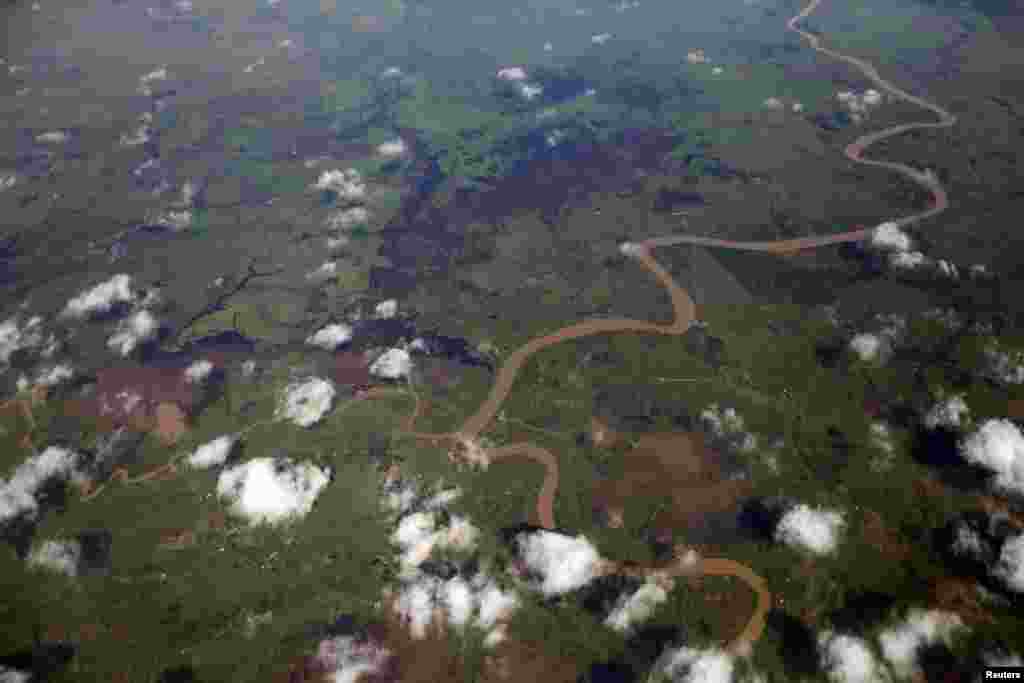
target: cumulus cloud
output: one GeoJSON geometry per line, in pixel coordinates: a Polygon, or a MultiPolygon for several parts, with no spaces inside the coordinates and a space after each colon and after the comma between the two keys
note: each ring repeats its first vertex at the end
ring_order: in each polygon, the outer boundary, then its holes
{"type": "Polygon", "coordinates": [[[364,224],[370,220],[371,214],[365,207],[357,206],[336,211],[329,216],[326,221],[327,226],[332,229],[347,229],[357,225],[364,224]]]}
{"type": "Polygon", "coordinates": [[[349,201],[363,199],[366,195],[366,186],[362,179],[361,175],[355,168],[350,168],[343,171],[338,169],[323,172],[315,185],[316,189],[334,191],[340,199],[349,201]]]}
{"type": "Polygon", "coordinates": [[[729,683],[733,680],[734,666],[733,657],[727,652],[717,649],[707,649],[703,650],[687,647],[683,647],[665,654],[662,660],[662,666],[665,673],[676,683],[729,683]]]}
{"type": "Polygon", "coordinates": [[[527,77],[527,72],[521,67],[515,66],[517,67],[508,67],[500,69],[497,73],[497,78],[504,80],[519,81],[524,81],[527,77]]]}
{"type": "Polygon", "coordinates": [[[73,577],[77,575],[82,550],[79,542],[74,540],[63,541],[57,540],[46,540],[40,544],[34,545],[27,558],[28,566],[60,573],[73,577]]]}
{"type": "Polygon", "coordinates": [[[573,537],[548,531],[540,531],[521,535],[517,540],[521,556],[526,566],[541,577],[539,588],[544,594],[549,596],[561,594],[579,588],[588,583],[596,577],[600,566],[600,557],[598,551],[589,540],[582,536],[573,537]]]}
{"type": "Polygon", "coordinates": [[[877,683],[884,680],[883,670],[867,642],[857,636],[827,632],[819,635],[818,644],[824,669],[831,680],[837,683],[877,683]]]}
{"type": "Polygon", "coordinates": [[[391,348],[375,360],[368,370],[374,376],[386,379],[399,379],[407,377],[411,371],[412,365],[412,360],[408,351],[398,348],[391,348]]]}
{"type": "Polygon", "coordinates": [[[58,364],[44,368],[39,371],[34,379],[30,380],[23,376],[19,378],[17,384],[19,391],[23,391],[27,390],[32,386],[51,387],[56,386],[74,377],[74,370],[69,364],[58,364]]]}
{"type": "Polygon", "coordinates": [[[377,148],[378,154],[385,157],[398,157],[404,155],[408,151],[407,146],[401,138],[380,144],[377,148]]]}
{"type": "Polygon", "coordinates": [[[391,654],[387,649],[378,647],[372,641],[360,642],[349,636],[340,636],[319,642],[316,660],[332,675],[330,679],[333,683],[355,683],[382,670],[391,654]]]}
{"type": "Polygon", "coordinates": [[[1016,592],[1024,593],[1024,533],[1007,539],[1003,544],[997,564],[992,569],[993,576],[1002,581],[1007,587],[1016,592]]]}
{"type": "Polygon", "coordinates": [[[187,459],[189,465],[196,468],[207,468],[224,464],[238,441],[237,435],[230,434],[218,437],[198,447],[187,459]]]}
{"type": "Polygon", "coordinates": [[[899,226],[896,222],[884,222],[876,227],[872,234],[871,241],[871,245],[877,248],[902,252],[910,250],[913,244],[911,239],[899,226]]]}
{"type": "Polygon", "coordinates": [[[12,354],[21,349],[36,348],[42,345],[44,341],[44,337],[42,325],[42,317],[34,316],[22,325],[18,317],[12,317],[0,324],[0,361],[8,363],[12,354]]]}
{"type": "Polygon", "coordinates": [[[258,458],[223,471],[218,477],[217,493],[230,501],[231,510],[236,514],[247,519],[252,523],[276,524],[307,515],[321,491],[329,483],[329,470],[320,468],[308,462],[299,463],[277,462],[270,458],[258,458]]]}
{"type": "Polygon", "coordinates": [[[889,341],[886,337],[880,335],[869,333],[858,333],[849,341],[849,347],[861,360],[867,362],[876,361],[882,361],[887,358],[891,349],[889,341]]]}
{"type": "Polygon", "coordinates": [[[210,375],[215,367],[209,360],[201,359],[189,365],[185,371],[186,380],[190,383],[198,384],[204,382],[210,375]]]}
{"type": "Polygon", "coordinates": [[[832,554],[838,546],[841,534],[846,524],[840,512],[812,508],[805,504],[798,504],[782,516],[775,532],[776,539],[789,545],[806,550],[819,555],[832,554]]]}
{"type": "Polygon", "coordinates": [[[715,436],[728,438],[740,450],[744,452],[750,452],[756,449],[758,444],[756,436],[745,431],[745,424],[743,419],[734,408],[730,407],[722,409],[717,403],[713,403],[701,412],[700,418],[710,429],[715,436]]]}
{"type": "Polygon", "coordinates": [[[63,315],[80,318],[109,313],[116,305],[135,302],[136,294],[132,287],[132,277],[126,274],[117,274],[110,279],[97,285],[68,301],[63,311],[63,315]]]}
{"type": "Polygon", "coordinates": [[[311,281],[318,282],[322,282],[334,277],[337,275],[337,267],[338,265],[336,261],[328,261],[315,270],[307,274],[306,278],[311,281]]]}
{"type": "Polygon", "coordinates": [[[998,487],[1018,492],[1024,491],[1024,436],[1012,421],[1005,419],[989,419],[982,424],[961,443],[961,452],[968,461],[982,466],[995,474],[995,483],[998,487]]]}
{"type": "Polygon", "coordinates": [[[289,420],[301,427],[309,427],[320,421],[329,410],[336,395],[336,390],[330,381],[314,377],[306,380],[292,383],[286,387],[275,411],[275,417],[289,420]]]}
{"type": "Polygon", "coordinates": [[[925,415],[924,422],[929,429],[935,429],[939,427],[958,428],[969,418],[969,409],[962,395],[955,395],[937,404],[925,415]]]}
{"type": "Polygon", "coordinates": [[[604,623],[610,627],[621,632],[630,631],[635,625],[648,619],[653,613],[659,604],[667,599],[671,584],[668,589],[653,579],[648,579],[634,593],[620,597],[615,607],[604,623]]]}
{"type": "Polygon", "coordinates": [[[380,302],[375,308],[375,315],[379,318],[393,318],[397,313],[397,302],[394,298],[380,302]]]}
{"type": "Polygon", "coordinates": [[[1018,351],[1004,351],[990,346],[984,352],[987,363],[984,373],[987,377],[1004,384],[1024,384],[1024,352],[1018,351]]]}
{"type": "Polygon", "coordinates": [[[53,478],[65,478],[72,474],[81,456],[63,447],[50,446],[42,453],[32,457],[19,464],[9,479],[0,483],[0,522],[8,521],[22,515],[35,515],[39,509],[34,495],[42,485],[53,478]]]}
{"type": "Polygon", "coordinates": [[[917,660],[921,648],[941,642],[948,643],[953,633],[962,627],[962,622],[957,615],[936,610],[928,610],[912,609],[904,622],[883,631],[878,638],[883,655],[891,667],[894,674],[899,677],[908,677],[920,670],[917,660]]]}
{"type": "Polygon", "coordinates": [[[140,345],[153,340],[158,336],[160,325],[154,316],[148,310],[139,310],[127,319],[119,323],[117,332],[108,339],[107,347],[123,356],[128,356],[140,345]]]}
{"type": "Polygon", "coordinates": [[[333,351],[342,345],[351,341],[353,335],[353,331],[351,327],[345,324],[339,323],[336,323],[325,326],[306,339],[306,343],[310,345],[319,347],[329,351],[333,351]]]}

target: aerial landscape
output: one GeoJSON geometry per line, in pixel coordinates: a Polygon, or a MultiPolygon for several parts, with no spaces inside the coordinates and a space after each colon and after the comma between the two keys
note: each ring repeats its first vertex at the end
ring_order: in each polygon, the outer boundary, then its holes
{"type": "Polygon", "coordinates": [[[771,683],[790,681],[964,683],[1024,676],[1024,233],[1017,229],[1024,200],[1024,11],[1009,0],[608,0],[447,3],[430,0],[4,0],[0,67],[0,683],[334,682],[771,683]]]}

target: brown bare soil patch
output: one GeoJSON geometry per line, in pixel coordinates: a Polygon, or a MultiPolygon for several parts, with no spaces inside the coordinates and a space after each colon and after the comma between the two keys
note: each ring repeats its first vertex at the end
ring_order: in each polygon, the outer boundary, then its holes
{"type": "Polygon", "coordinates": [[[897,533],[886,526],[880,514],[872,510],[866,510],[864,515],[863,534],[866,541],[881,552],[883,556],[894,562],[901,562],[908,558],[911,552],[909,545],[902,541],[897,533]]]}
{"type": "Polygon", "coordinates": [[[626,472],[620,479],[597,482],[593,492],[594,508],[608,512],[624,508],[631,499],[638,495],[661,497],[671,500],[669,507],[659,512],[651,524],[660,529],[687,528],[699,525],[703,516],[732,509],[751,491],[749,482],[741,480],[725,480],[716,452],[706,448],[701,434],[686,432],[669,432],[644,435],[636,447],[625,456],[626,472]]]}
{"type": "Polygon", "coordinates": [[[483,683],[496,683],[508,681],[543,681],[547,683],[575,683],[580,673],[579,666],[575,659],[568,656],[559,656],[550,652],[551,648],[540,642],[511,639],[497,646],[495,653],[487,658],[481,679],[483,683]]]}
{"type": "Polygon", "coordinates": [[[968,624],[994,623],[994,617],[981,605],[980,598],[974,582],[960,578],[944,577],[933,581],[930,587],[930,594],[932,599],[940,609],[956,613],[968,624]]]}

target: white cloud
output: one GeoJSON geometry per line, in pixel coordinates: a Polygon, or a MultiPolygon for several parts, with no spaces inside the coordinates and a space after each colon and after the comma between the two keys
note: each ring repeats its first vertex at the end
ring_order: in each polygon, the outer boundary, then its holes
{"type": "Polygon", "coordinates": [[[899,252],[890,255],[889,262],[891,266],[904,269],[913,270],[928,264],[929,262],[927,258],[924,254],[918,251],[912,252],[899,252]]]}
{"type": "Polygon", "coordinates": [[[77,576],[77,570],[81,555],[81,547],[78,541],[71,540],[67,541],[47,540],[33,547],[27,559],[29,566],[62,573],[72,577],[77,576]]]}
{"type": "Polygon", "coordinates": [[[43,453],[31,457],[17,466],[11,477],[5,482],[0,483],[0,522],[9,520],[23,514],[35,515],[39,507],[34,497],[37,490],[47,481],[55,477],[66,477],[72,473],[79,460],[79,455],[67,449],[51,445],[43,453]]]}
{"type": "Polygon", "coordinates": [[[512,592],[503,591],[492,578],[486,578],[477,582],[480,588],[478,596],[479,602],[479,612],[476,619],[477,626],[485,630],[493,628],[500,622],[508,618],[520,603],[518,597],[512,592]]]}
{"type": "Polygon", "coordinates": [[[31,673],[2,666],[0,666],[0,683],[31,683],[32,677],[31,673]]]}
{"type": "Polygon", "coordinates": [[[849,344],[849,348],[858,355],[861,360],[867,362],[883,359],[888,356],[889,347],[887,338],[871,333],[860,333],[851,338],[849,344]]]}
{"type": "Polygon", "coordinates": [[[147,310],[140,310],[125,320],[119,323],[118,331],[107,340],[107,347],[125,357],[129,355],[140,345],[156,338],[160,328],[159,324],[155,317],[147,310]]]}
{"type": "Polygon", "coordinates": [[[303,427],[308,427],[320,421],[330,409],[336,394],[336,390],[330,381],[314,377],[306,380],[290,384],[286,387],[275,412],[276,417],[290,420],[297,425],[303,427]]]}
{"type": "Polygon", "coordinates": [[[209,360],[201,359],[191,364],[186,368],[185,375],[188,382],[197,384],[205,381],[209,376],[213,370],[213,365],[209,360]]]}
{"type": "Polygon", "coordinates": [[[527,72],[521,67],[507,67],[499,70],[497,73],[497,78],[504,80],[519,81],[524,81],[527,77],[527,72]]]}
{"type": "Polygon", "coordinates": [[[905,622],[883,631],[878,637],[884,657],[889,663],[895,675],[899,677],[909,677],[918,670],[917,657],[921,648],[941,641],[948,643],[952,633],[961,627],[962,623],[956,615],[935,610],[925,611],[916,608],[908,614],[905,622]]]}
{"type": "Polygon", "coordinates": [[[1007,539],[1004,543],[998,560],[992,571],[992,575],[1004,582],[1011,589],[1020,593],[1024,593],[1024,533],[1007,539]]]}
{"type": "Polygon", "coordinates": [[[399,139],[388,141],[379,145],[377,149],[377,153],[385,157],[396,157],[404,155],[408,151],[407,146],[403,140],[400,137],[399,139]]]}
{"type": "Polygon", "coordinates": [[[379,318],[393,318],[397,313],[397,302],[394,298],[380,302],[375,308],[375,315],[379,318]]]}
{"type": "Polygon", "coordinates": [[[345,324],[335,323],[326,326],[307,338],[306,343],[310,345],[319,347],[329,351],[332,351],[351,340],[353,336],[353,331],[351,327],[345,324]]]}
{"type": "Polygon", "coordinates": [[[593,44],[602,45],[608,41],[613,36],[609,33],[601,33],[603,34],[598,34],[591,37],[591,41],[593,44]]]}
{"type": "Polygon", "coordinates": [[[109,312],[116,304],[133,302],[136,295],[132,288],[132,277],[126,274],[120,274],[113,276],[110,280],[101,283],[68,301],[62,315],[77,317],[80,318],[109,312]]]}
{"type": "Polygon", "coordinates": [[[372,215],[365,207],[357,206],[336,211],[329,216],[326,220],[327,227],[334,229],[347,229],[356,225],[368,223],[372,215]]]}
{"type": "Polygon", "coordinates": [[[8,363],[11,355],[19,349],[34,348],[42,345],[44,340],[40,317],[35,316],[21,326],[17,317],[12,317],[0,324],[0,361],[8,363]]]}
{"type": "Polygon", "coordinates": [[[475,598],[468,583],[460,577],[453,577],[444,584],[441,598],[447,612],[449,622],[463,628],[470,621],[476,608],[475,598]]]}
{"type": "Polygon", "coordinates": [[[636,624],[647,620],[653,613],[658,605],[666,600],[669,592],[655,580],[647,580],[638,589],[630,595],[621,597],[612,612],[606,619],[604,623],[613,629],[623,632],[629,631],[636,624]]]}
{"type": "Polygon", "coordinates": [[[536,85],[523,83],[520,87],[520,92],[526,100],[532,100],[543,92],[543,88],[536,85]]]}
{"type": "Polygon", "coordinates": [[[307,274],[306,279],[317,282],[321,282],[336,276],[337,274],[337,267],[338,265],[336,261],[328,261],[315,270],[307,274]]]}
{"type": "Polygon", "coordinates": [[[930,429],[935,429],[939,427],[956,428],[960,427],[965,420],[969,418],[969,409],[962,395],[955,395],[935,405],[926,415],[924,419],[925,425],[930,429]]]}
{"type": "Polygon", "coordinates": [[[36,141],[41,143],[56,144],[60,144],[65,142],[69,139],[69,135],[64,131],[56,130],[58,131],[51,131],[40,134],[36,137],[36,141]]]}
{"type": "Polygon", "coordinates": [[[734,664],[732,656],[724,651],[716,649],[699,650],[687,647],[683,647],[666,654],[663,659],[663,666],[665,673],[671,677],[674,682],[681,683],[729,683],[733,680],[734,664]]]}
{"type": "Polygon", "coordinates": [[[318,495],[329,482],[329,471],[315,466],[311,463],[276,463],[272,458],[258,458],[222,471],[218,479],[217,490],[219,495],[229,499],[232,511],[254,523],[278,523],[304,516],[310,511],[318,495]]]}
{"type": "Polygon", "coordinates": [[[1024,491],[1024,436],[1012,421],[1004,419],[990,419],[985,422],[974,432],[969,435],[961,444],[961,452],[968,461],[978,464],[995,473],[998,487],[1020,492],[1024,491]]]}
{"type": "Polygon", "coordinates": [[[223,464],[227,459],[238,440],[236,435],[231,434],[218,437],[198,447],[195,452],[188,457],[187,461],[190,466],[197,468],[206,468],[223,464]]]}
{"type": "Polygon", "coordinates": [[[731,438],[732,437],[742,437],[736,445],[742,452],[750,452],[756,449],[758,442],[756,436],[745,431],[745,424],[743,419],[733,407],[722,409],[717,403],[713,403],[700,413],[701,420],[705,422],[715,436],[731,438]]]}
{"type": "Polygon", "coordinates": [[[370,366],[369,371],[373,376],[389,379],[400,379],[408,376],[412,367],[412,360],[410,355],[405,349],[394,348],[387,351],[375,360],[375,362],[370,366]]]}
{"type": "Polygon", "coordinates": [[[819,636],[818,645],[824,668],[830,679],[836,683],[877,683],[884,680],[884,672],[867,642],[855,636],[826,632],[819,636]]]}
{"type": "Polygon", "coordinates": [[[316,189],[330,190],[336,193],[340,199],[351,201],[364,198],[366,194],[366,186],[357,170],[352,167],[344,171],[337,169],[323,172],[315,185],[316,189]]]}
{"type": "Polygon", "coordinates": [[[317,660],[329,672],[333,674],[329,680],[333,683],[356,683],[365,676],[380,672],[392,653],[372,642],[360,643],[348,635],[321,641],[318,646],[317,660]]]}
{"type": "Polygon", "coordinates": [[[1006,352],[995,348],[987,348],[984,353],[988,364],[984,374],[997,381],[1007,384],[1024,384],[1024,353],[1017,351],[1006,352]]]}
{"type": "Polygon", "coordinates": [[[523,562],[532,570],[541,576],[541,584],[538,588],[546,595],[556,595],[579,588],[594,579],[599,568],[600,557],[595,547],[583,536],[572,537],[548,531],[539,531],[522,535],[517,539],[523,562]]]}
{"type": "Polygon", "coordinates": [[[74,377],[74,370],[69,364],[59,364],[41,370],[31,384],[38,386],[53,387],[74,377]]]}
{"type": "Polygon", "coordinates": [[[842,514],[836,511],[830,511],[812,508],[800,503],[787,512],[781,519],[775,532],[776,539],[789,545],[807,550],[820,555],[829,554],[835,551],[838,545],[840,535],[845,525],[842,514]]]}
{"type": "Polygon", "coordinates": [[[894,222],[884,222],[876,227],[872,234],[871,241],[871,245],[878,248],[894,250],[902,252],[910,250],[913,243],[909,236],[894,222]]]}

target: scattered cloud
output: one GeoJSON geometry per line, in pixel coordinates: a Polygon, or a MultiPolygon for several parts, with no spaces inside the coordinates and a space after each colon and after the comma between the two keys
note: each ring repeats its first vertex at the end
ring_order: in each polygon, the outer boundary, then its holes
{"type": "Polygon", "coordinates": [[[195,384],[199,384],[205,381],[210,375],[215,367],[209,360],[201,359],[189,365],[185,370],[186,381],[195,384]]]}
{"type": "Polygon", "coordinates": [[[664,586],[654,579],[648,579],[633,594],[621,596],[615,607],[604,623],[610,627],[621,632],[628,632],[637,624],[647,620],[653,613],[659,604],[665,601],[674,584],[671,580],[664,586]]]}
{"type": "Polygon", "coordinates": [[[394,299],[390,299],[381,302],[375,306],[375,313],[376,317],[385,319],[392,318],[397,314],[397,301],[394,299]]]}
{"type": "Polygon", "coordinates": [[[319,347],[329,351],[333,351],[344,344],[348,343],[353,337],[353,329],[348,325],[340,323],[335,323],[325,326],[306,339],[306,343],[310,345],[319,347]]]}
{"type": "Polygon", "coordinates": [[[967,436],[961,444],[961,452],[968,461],[985,467],[996,475],[995,482],[998,487],[1017,492],[1024,492],[1024,436],[1016,425],[1009,419],[990,419],[981,424],[977,430],[967,436]]]}
{"type": "Polygon", "coordinates": [[[131,276],[126,274],[117,274],[110,279],[97,285],[68,301],[63,312],[65,316],[81,318],[109,313],[116,305],[133,303],[136,298],[136,293],[133,289],[131,276]]]}
{"type": "Polygon", "coordinates": [[[997,564],[992,568],[992,574],[1012,590],[1019,593],[1024,593],[1024,533],[1007,539],[1003,544],[997,564]]]}
{"type": "Polygon", "coordinates": [[[539,531],[520,535],[517,540],[523,561],[528,568],[539,575],[541,581],[539,588],[546,596],[557,595],[579,588],[588,583],[596,577],[600,566],[600,556],[597,550],[589,540],[582,536],[573,537],[549,531],[539,531]]]}
{"type": "Polygon", "coordinates": [[[386,379],[399,379],[407,377],[411,371],[412,365],[412,360],[409,352],[404,349],[396,348],[391,348],[375,360],[368,370],[374,376],[386,379]]]}
{"type": "Polygon", "coordinates": [[[22,515],[34,516],[39,508],[34,496],[42,485],[53,478],[66,477],[72,474],[80,459],[78,454],[62,447],[50,446],[43,453],[31,457],[17,466],[10,478],[0,484],[0,522],[8,521],[22,515]]]}
{"type": "Polygon", "coordinates": [[[218,477],[217,490],[219,495],[230,500],[231,510],[236,514],[247,519],[252,523],[263,523],[276,524],[307,515],[321,491],[329,483],[329,470],[318,467],[309,462],[294,463],[266,458],[257,458],[224,471],[218,477]]]}
{"type": "Polygon", "coordinates": [[[831,680],[837,683],[878,683],[884,680],[884,671],[866,641],[856,636],[826,632],[819,635],[818,644],[824,669],[831,680]]]}
{"type": "Polygon", "coordinates": [[[275,417],[286,419],[301,427],[309,427],[319,422],[330,409],[336,394],[336,390],[330,381],[314,377],[302,381],[291,383],[286,387],[275,412],[275,417]]]}
{"type": "Polygon", "coordinates": [[[734,661],[732,656],[723,650],[715,649],[706,649],[702,650],[688,647],[683,647],[667,653],[662,660],[663,671],[676,683],[729,683],[733,680],[734,668],[734,661]]]}
{"type": "Polygon", "coordinates": [[[47,540],[32,547],[27,559],[28,566],[61,573],[73,577],[77,574],[82,551],[80,543],[74,540],[63,541],[57,540],[47,540]]]}
{"type": "Polygon", "coordinates": [[[924,417],[924,423],[930,429],[944,427],[953,429],[961,427],[969,418],[970,412],[963,395],[955,395],[935,405],[924,417]]]}
{"type": "Polygon", "coordinates": [[[789,545],[820,555],[832,554],[838,546],[841,533],[846,525],[841,512],[817,509],[804,504],[798,504],[782,516],[775,533],[776,539],[789,545]]]}
{"type": "Polygon", "coordinates": [[[362,179],[361,175],[354,167],[343,171],[338,169],[323,172],[315,185],[316,189],[334,191],[341,200],[349,201],[363,199],[366,194],[366,186],[362,179]]]}
{"type": "Polygon", "coordinates": [[[913,244],[911,239],[899,226],[897,222],[885,222],[880,224],[874,229],[871,239],[871,245],[877,248],[902,252],[909,251],[913,244]]]}
{"type": "Polygon", "coordinates": [[[238,441],[237,435],[230,434],[218,437],[198,447],[187,459],[189,465],[196,468],[207,468],[224,464],[238,441]]]}
{"type": "Polygon", "coordinates": [[[108,339],[107,346],[122,356],[127,357],[140,345],[156,339],[160,330],[159,322],[149,311],[142,309],[119,323],[117,332],[108,339]]]}
{"type": "Polygon", "coordinates": [[[941,642],[948,643],[953,633],[964,625],[956,615],[936,610],[927,611],[915,609],[909,612],[904,622],[883,631],[878,638],[883,655],[891,667],[894,674],[899,677],[908,677],[919,671],[918,656],[921,648],[941,642]]]}

